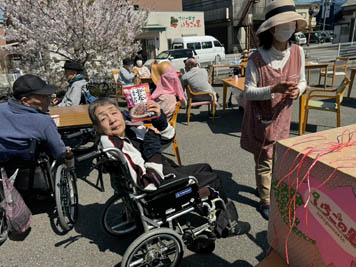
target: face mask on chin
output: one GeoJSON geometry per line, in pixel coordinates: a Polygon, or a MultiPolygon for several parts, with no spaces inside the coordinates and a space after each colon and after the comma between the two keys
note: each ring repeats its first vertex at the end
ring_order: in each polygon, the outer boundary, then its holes
{"type": "Polygon", "coordinates": [[[273,35],[276,40],[280,42],[287,42],[292,36],[295,32],[296,28],[296,22],[291,22],[293,23],[289,23],[278,25],[275,27],[273,35]]]}

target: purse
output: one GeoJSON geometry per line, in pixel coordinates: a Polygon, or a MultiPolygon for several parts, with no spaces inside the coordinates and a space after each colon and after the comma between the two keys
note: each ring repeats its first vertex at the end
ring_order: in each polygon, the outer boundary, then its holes
{"type": "Polygon", "coordinates": [[[9,232],[20,234],[26,232],[30,226],[32,218],[32,214],[20,194],[13,185],[12,181],[16,178],[17,172],[16,172],[9,178],[8,178],[4,168],[1,168],[1,172],[3,188],[5,199],[4,206],[8,227],[9,232]]]}

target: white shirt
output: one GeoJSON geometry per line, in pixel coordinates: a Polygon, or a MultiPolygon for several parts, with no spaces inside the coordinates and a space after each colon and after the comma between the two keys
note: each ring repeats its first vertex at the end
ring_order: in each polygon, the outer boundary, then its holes
{"type": "MultiPolygon", "coordinates": [[[[247,100],[268,100],[273,97],[270,91],[272,86],[261,87],[257,87],[259,80],[259,74],[257,69],[253,61],[249,59],[248,63],[245,76],[245,89],[244,94],[247,100]]],[[[283,68],[287,62],[290,56],[290,46],[288,45],[287,49],[283,51],[280,51],[273,47],[273,46],[268,50],[261,47],[257,49],[261,55],[266,64],[274,69],[278,70],[283,68]]],[[[300,91],[299,96],[304,92],[307,85],[305,78],[305,58],[304,51],[302,47],[298,46],[300,52],[301,60],[300,79],[299,77],[298,87],[300,91]]]]}

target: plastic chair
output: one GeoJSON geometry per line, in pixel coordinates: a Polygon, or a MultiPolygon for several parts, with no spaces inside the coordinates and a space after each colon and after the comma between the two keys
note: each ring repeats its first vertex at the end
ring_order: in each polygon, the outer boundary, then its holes
{"type": "Polygon", "coordinates": [[[305,131],[308,117],[309,109],[314,109],[327,111],[336,112],[337,114],[337,127],[340,127],[341,123],[341,118],[340,109],[343,98],[344,93],[347,87],[350,82],[350,80],[346,75],[344,79],[336,89],[327,90],[321,89],[316,89],[308,90],[307,95],[305,110],[303,129],[303,134],[305,131]],[[335,99],[335,102],[330,102],[326,99],[335,99]],[[310,100],[315,98],[320,98],[323,100],[310,100]],[[314,94],[317,92],[319,94],[314,94]]]}
{"type": "MultiPolygon", "coordinates": [[[[181,103],[179,100],[176,105],[176,107],[172,117],[169,123],[175,130],[176,128],[176,122],[180,107],[181,107],[181,103]]],[[[179,150],[177,140],[176,136],[175,135],[173,142],[173,148],[175,156],[177,159],[178,163],[180,166],[182,165],[179,150]]],[[[152,126],[152,124],[145,124],[143,125],[147,128],[152,126]]]]}
{"type": "Polygon", "coordinates": [[[327,76],[326,78],[325,71],[324,69],[320,69],[319,81],[319,85],[320,85],[321,79],[321,77],[325,77],[323,78],[326,79],[329,77],[333,77],[332,78],[332,87],[336,86],[335,85],[335,80],[336,76],[346,76],[347,74],[347,70],[349,59],[350,58],[344,57],[336,57],[336,59],[334,62],[332,71],[328,71],[327,76]]]}
{"type": "Polygon", "coordinates": [[[121,87],[119,76],[120,70],[112,70],[113,80],[114,78],[115,92],[116,100],[118,100],[120,96],[124,96],[123,95],[122,85],[121,87]],[[121,90],[121,95],[120,93],[121,90]]]}
{"type": "Polygon", "coordinates": [[[211,107],[210,107],[212,104],[212,109],[213,123],[215,123],[215,110],[216,110],[215,106],[216,102],[215,96],[213,93],[207,92],[201,92],[197,93],[193,92],[191,87],[188,83],[186,87],[187,88],[188,102],[186,110],[187,120],[187,125],[189,125],[190,121],[190,116],[191,108],[195,106],[208,105],[209,115],[210,113],[211,107]],[[195,96],[201,96],[203,95],[210,95],[212,99],[212,101],[207,101],[193,102],[193,99],[191,99],[195,96]]]}

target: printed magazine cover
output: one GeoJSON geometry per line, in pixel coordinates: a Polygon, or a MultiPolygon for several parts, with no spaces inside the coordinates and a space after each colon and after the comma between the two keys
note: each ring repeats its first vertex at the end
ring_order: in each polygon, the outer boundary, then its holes
{"type": "Polygon", "coordinates": [[[133,122],[137,122],[141,121],[150,120],[157,117],[155,113],[149,112],[147,112],[146,108],[146,104],[149,99],[151,99],[150,88],[149,90],[149,85],[150,84],[146,83],[145,84],[141,84],[128,87],[124,87],[123,89],[128,107],[130,110],[130,114],[132,121],[133,122]]]}

